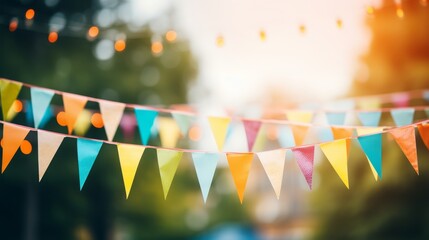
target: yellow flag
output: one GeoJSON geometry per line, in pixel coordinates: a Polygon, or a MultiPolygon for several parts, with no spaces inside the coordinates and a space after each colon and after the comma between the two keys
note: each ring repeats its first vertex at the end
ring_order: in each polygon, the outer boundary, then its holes
{"type": "Polygon", "coordinates": [[[299,110],[289,110],[286,112],[286,116],[289,121],[296,122],[309,123],[312,121],[313,117],[313,112],[309,111],[299,110]]]}
{"type": "Polygon", "coordinates": [[[133,182],[139,163],[145,149],[145,147],[137,145],[119,144],[117,146],[120,164],[122,172],[123,178],[126,194],[126,198],[128,198],[133,182]]]}
{"type": "Polygon", "coordinates": [[[219,151],[222,151],[226,136],[228,128],[230,122],[230,118],[218,117],[210,117],[208,118],[210,125],[211,129],[215,140],[219,151]]]}
{"type": "Polygon", "coordinates": [[[359,127],[357,128],[356,129],[357,135],[360,136],[372,134],[379,133],[383,131],[385,129],[382,127],[359,127]]]}
{"type": "Polygon", "coordinates": [[[176,147],[177,142],[181,134],[180,128],[179,127],[177,123],[174,119],[165,117],[158,117],[158,121],[159,133],[162,146],[168,148],[172,148],[176,147]]]}
{"type": "Polygon", "coordinates": [[[349,188],[348,171],[348,163],[347,165],[348,158],[347,143],[347,139],[342,139],[334,141],[320,144],[321,149],[324,154],[347,188],[349,188]]]}

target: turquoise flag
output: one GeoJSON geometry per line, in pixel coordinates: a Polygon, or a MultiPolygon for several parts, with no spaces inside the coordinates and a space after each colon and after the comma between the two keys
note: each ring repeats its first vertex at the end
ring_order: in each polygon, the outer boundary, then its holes
{"type": "Polygon", "coordinates": [[[190,115],[179,113],[174,113],[173,111],[172,116],[174,118],[178,125],[180,129],[183,136],[186,136],[190,127],[194,123],[195,119],[195,117],[190,115]]]}
{"type": "Polygon", "coordinates": [[[397,127],[403,126],[407,125],[412,124],[415,110],[412,108],[404,108],[400,109],[392,109],[391,112],[392,117],[397,127]]]}
{"type": "Polygon", "coordinates": [[[215,153],[206,153],[194,152],[193,154],[192,152],[192,157],[200,186],[202,193],[204,201],[205,203],[207,199],[207,198],[212,182],[217,165],[218,159],[219,159],[219,155],[215,153]]]}
{"type": "Polygon", "coordinates": [[[79,138],[77,139],[78,161],[79,174],[80,186],[80,190],[82,190],[82,188],[94,163],[97,156],[103,144],[102,142],[86,139],[79,138]]]}
{"type": "Polygon", "coordinates": [[[327,120],[330,125],[344,125],[345,122],[346,112],[327,112],[326,114],[327,120]]]}
{"type": "Polygon", "coordinates": [[[153,110],[143,109],[139,108],[135,108],[135,113],[138,126],[142,142],[145,145],[147,145],[149,138],[151,134],[151,129],[158,114],[158,112],[153,110]]]}
{"type": "Polygon", "coordinates": [[[379,133],[377,134],[369,135],[358,137],[358,140],[364,152],[368,159],[369,160],[376,171],[380,179],[381,179],[382,175],[382,135],[383,134],[379,133]]]}
{"type": "Polygon", "coordinates": [[[38,128],[44,117],[49,107],[51,101],[54,95],[53,91],[32,87],[31,90],[31,101],[33,114],[34,124],[35,128],[38,128]]]}
{"type": "MultiPolygon", "coordinates": [[[[25,102],[25,110],[26,119],[29,125],[33,125],[34,123],[33,111],[31,102],[27,101],[28,102],[25,102]]],[[[52,117],[54,115],[52,107],[48,107],[45,113],[39,123],[39,128],[43,128],[49,121],[52,117]]]]}
{"type": "Polygon", "coordinates": [[[333,141],[334,139],[331,128],[329,127],[316,127],[318,140],[321,142],[333,141]]]}
{"type": "Polygon", "coordinates": [[[371,111],[373,112],[359,112],[358,115],[359,120],[362,122],[363,126],[374,127],[380,126],[379,125],[379,124],[381,116],[381,112],[375,111],[371,111]]]}
{"type": "Polygon", "coordinates": [[[295,146],[295,142],[293,133],[290,127],[285,125],[286,126],[279,126],[278,133],[278,140],[282,148],[286,148],[295,146]]]}

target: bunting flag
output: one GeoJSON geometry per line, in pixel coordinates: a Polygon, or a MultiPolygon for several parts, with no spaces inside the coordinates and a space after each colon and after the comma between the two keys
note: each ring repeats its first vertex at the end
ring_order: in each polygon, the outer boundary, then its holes
{"type": "Polygon", "coordinates": [[[3,129],[2,150],[2,173],[3,173],[9,164],[19,148],[22,142],[23,142],[30,130],[28,128],[20,127],[16,125],[12,124],[3,123],[3,129]]]}
{"type": "Polygon", "coordinates": [[[346,112],[327,112],[326,114],[327,120],[330,125],[343,125],[345,124],[346,112]]]}
{"type": "Polygon", "coordinates": [[[159,134],[162,146],[168,148],[172,148],[176,147],[177,142],[180,137],[181,133],[180,129],[178,125],[174,119],[165,117],[160,117],[159,116],[158,121],[159,134]]]}
{"type": "MultiPolygon", "coordinates": [[[[35,126],[34,119],[33,111],[32,106],[32,102],[28,101],[26,101],[25,104],[25,113],[26,121],[27,121],[29,125],[31,125],[35,126]]],[[[53,116],[53,111],[52,107],[48,106],[42,118],[39,122],[38,124],[38,128],[43,128],[53,116]]]]}
{"type": "Polygon", "coordinates": [[[379,134],[375,134],[363,136],[358,137],[358,141],[368,160],[372,169],[373,167],[377,175],[374,175],[377,181],[377,177],[382,178],[382,133],[377,133],[379,134]]]}
{"type": "Polygon", "coordinates": [[[74,125],[74,131],[76,135],[80,136],[84,136],[90,128],[91,126],[91,120],[92,114],[89,110],[83,109],[85,110],[82,110],[74,125]]]}
{"type": "Polygon", "coordinates": [[[288,126],[290,127],[293,133],[294,141],[295,142],[295,146],[300,146],[303,144],[307,134],[308,130],[309,127],[307,126],[293,125],[288,126]]]}
{"type": "Polygon", "coordinates": [[[369,111],[367,112],[358,112],[358,117],[361,122],[364,126],[371,127],[377,127],[379,124],[381,117],[381,112],[379,111],[369,111]]]}
{"type": "Polygon", "coordinates": [[[1,86],[1,92],[0,90],[1,95],[1,99],[3,119],[8,121],[11,119],[8,117],[8,113],[14,102],[18,96],[22,87],[22,83],[14,82],[3,81],[2,85],[1,86]]]}
{"type": "Polygon", "coordinates": [[[182,135],[185,136],[187,135],[189,129],[195,121],[195,116],[175,112],[171,112],[173,118],[174,118],[178,125],[180,129],[182,135]]]}
{"type": "Polygon", "coordinates": [[[257,153],[257,155],[266,173],[275,192],[278,200],[279,199],[281,191],[284,169],[286,154],[286,149],[277,149],[279,150],[268,151],[257,153]]]}
{"type": "Polygon", "coordinates": [[[118,144],[117,147],[119,158],[120,165],[122,173],[126,195],[127,200],[135,177],[140,160],[146,148],[138,145],[122,144],[118,144]]]}
{"type": "Polygon", "coordinates": [[[193,152],[192,157],[198,179],[202,193],[204,204],[206,202],[209,192],[213,179],[216,170],[218,159],[219,159],[219,155],[215,153],[207,153],[193,152]]]}
{"type": "Polygon", "coordinates": [[[392,109],[391,112],[392,117],[397,127],[398,126],[399,127],[411,124],[413,122],[413,118],[415,110],[412,108],[403,108],[399,109],[392,109]]]}
{"type": "Polygon", "coordinates": [[[324,127],[315,127],[315,128],[317,132],[317,138],[319,142],[325,142],[334,140],[334,138],[332,130],[330,127],[326,127],[322,126],[324,127]]]}
{"type": "Polygon", "coordinates": [[[418,130],[421,138],[427,148],[429,149],[429,124],[418,124],[418,130]]]}
{"type": "Polygon", "coordinates": [[[289,126],[285,125],[284,126],[280,126],[278,129],[278,139],[279,143],[282,148],[287,148],[295,146],[294,134],[293,134],[292,130],[289,126]]]}
{"type": "MultiPolygon", "coordinates": [[[[350,128],[349,128],[331,127],[332,132],[335,140],[341,139],[350,138],[354,135],[354,129],[350,128]]],[[[349,151],[350,147],[350,141],[347,141],[347,148],[349,151]]]]}
{"type": "Polygon", "coordinates": [[[166,198],[168,193],[176,172],[181,159],[183,154],[183,152],[165,149],[157,149],[157,155],[160,174],[163,189],[164,195],[165,200],[166,198]]]}
{"type": "Polygon", "coordinates": [[[256,138],[259,132],[262,122],[259,121],[243,120],[243,124],[245,131],[247,139],[248,147],[248,151],[252,151],[255,141],[256,138]]]}
{"type": "Polygon", "coordinates": [[[244,194],[245,189],[253,158],[253,153],[227,153],[227,158],[229,166],[236,188],[241,204],[243,202],[244,194]]]}
{"type": "Polygon", "coordinates": [[[216,117],[209,117],[208,120],[216,143],[219,151],[222,151],[230,121],[230,118],[216,117]]]}
{"type": "Polygon", "coordinates": [[[372,134],[383,132],[384,128],[382,127],[364,127],[360,128],[356,128],[357,135],[360,136],[372,134]]]}
{"type": "Polygon", "coordinates": [[[59,134],[52,133],[52,132],[38,130],[38,164],[39,182],[41,181],[54,156],[56,153],[64,138],[64,136],[59,134]]]}
{"type": "Polygon", "coordinates": [[[102,142],[98,141],[91,140],[87,139],[79,138],[78,137],[77,142],[78,162],[79,174],[80,190],[82,190],[84,184],[94,163],[103,144],[102,142]]]}
{"type": "Polygon", "coordinates": [[[139,108],[135,108],[135,112],[137,123],[139,129],[141,140],[144,145],[147,145],[150,137],[151,131],[151,129],[158,114],[158,112],[153,110],[139,108]]]}
{"type": "Polygon", "coordinates": [[[414,126],[408,126],[406,127],[396,128],[388,132],[393,136],[393,137],[405,155],[416,172],[418,174],[419,174],[418,163],[416,144],[415,131],[414,126]]]}
{"type": "Polygon", "coordinates": [[[336,172],[347,188],[349,188],[348,170],[348,166],[347,162],[348,160],[347,139],[340,139],[342,140],[337,140],[330,142],[320,144],[320,148],[336,172]]]}
{"type": "Polygon", "coordinates": [[[300,147],[292,149],[293,154],[296,161],[309,186],[310,189],[312,189],[313,170],[314,166],[314,149],[315,151],[314,144],[310,146],[300,147]]]}
{"type": "Polygon", "coordinates": [[[112,141],[114,137],[120,122],[126,105],[122,103],[112,102],[110,101],[100,100],[99,103],[100,110],[107,138],[110,141],[112,141]]]}
{"type": "Polygon", "coordinates": [[[43,120],[45,115],[49,109],[50,103],[54,95],[54,92],[52,91],[39,88],[32,88],[30,89],[31,93],[31,107],[33,115],[34,124],[35,128],[39,128],[40,124],[43,120]]]}
{"type": "Polygon", "coordinates": [[[66,93],[63,93],[63,101],[67,125],[68,130],[68,134],[71,134],[73,130],[77,120],[80,114],[83,110],[86,104],[88,98],[78,95],[66,93]]]}
{"type": "Polygon", "coordinates": [[[295,122],[308,123],[312,122],[313,118],[313,113],[312,111],[296,110],[288,110],[290,111],[286,111],[286,116],[289,121],[295,122]]]}

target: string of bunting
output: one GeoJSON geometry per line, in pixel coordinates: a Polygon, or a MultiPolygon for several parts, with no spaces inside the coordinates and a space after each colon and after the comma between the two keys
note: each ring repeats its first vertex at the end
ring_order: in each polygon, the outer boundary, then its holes
{"type": "MultiPolygon", "coordinates": [[[[320,148],[345,186],[349,188],[347,159],[351,140],[355,139],[359,144],[368,161],[375,179],[382,179],[382,135],[390,134],[404,153],[414,170],[419,174],[416,144],[415,128],[417,127],[423,141],[429,149],[429,118],[413,123],[414,111],[406,111],[402,108],[390,110],[397,127],[364,127],[353,129],[357,131],[357,135],[351,131],[337,131],[335,139],[328,140],[313,144],[304,144],[301,138],[305,133],[304,128],[293,132],[293,137],[297,140],[293,146],[283,147],[266,151],[254,152],[221,152],[230,119],[226,118],[209,118],[213,134],[219,149],[217,152],[200,150],[182,149],[171,147],[147,146],[150,129],[157,115],[157,111],[132,105],[134,109],[142,139],[144,145],[121,143],[112,141],[126,104],[113,102],[45,89],[30,87],[35,128],[20,125],[3,121],[2,154],[2,173],[4,172],[19,149],[25,154],[28,143],[27,137],[30,132],[37,132],[39,181],[41,181],[59,147],[65,138],[74,138],[77,142],[77,146],[80,189],[82,189],[103,144],[116,145],[118,152],[118,156],[123,178],[126,196],[128,199],[137,169],[139,163],[145,150],[149,148],[156,150],[158,163],[164,196],[166,198],[180,162],[184,153],[191,153],[204,201],[206,201],[217,166],[218,159],[225,154],[236,187],[240,202],[243,201],[246,185],[254,156],[258,157],[278,198],[279,197],[283,176],[283,172],[286,153],[291,151],[311,190],[315,152],[316,147],[320,148]],[[99,103],[108,140],[94,139],[70,135],[73,130],[77,117],[84,107],[89,98],[99,103]],[[38,129],[46,111],[55,93],[62,95],[67,119],[68,134],[64,134],[38,129]]],[[[2,113],[6,116],[18,95],[23,84],[15,81],[0,80],[2,113]]],[[[246,128],[253,129],[258,129],[254,122],[246,128]]],[[[178,126],[183,121],[178,120],[178,126]]]]}

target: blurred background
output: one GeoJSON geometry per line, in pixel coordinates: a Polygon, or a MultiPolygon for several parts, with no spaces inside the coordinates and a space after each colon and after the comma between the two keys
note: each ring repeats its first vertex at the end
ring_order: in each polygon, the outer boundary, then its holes
{"type": "MultiPolygon", "coordinates": [[[[0,5],[0,77],[67,92],[116,101],[166,107],[175,104],[189,104],[203,115],[225,115],[231,110],[247,117],[259,116],[261,110],[308,101],[317,102],[343,97],[358,96],[429,88],[429,4],[427,0],[378,1],[300,0],[232,0],[205,1],[189,0],[178,1],[166,0],[74,0],[1,0],[0,5]]],[[[350,190],[346,189],[324,157],[317,163],[314,191],[309,191],[304,179],[291,156],[287,157],[281,197],[277,199],[259,161],[254,159],[243,205],[238,200],[229,170],[224,158],[216,173],[207,203],[203,203],[195,171],[187,154],[181,162],[167,199],[163,199],[155,151],[149,149],[145,152],[137,173],[129,199],[125,200],[116,149],[112,146],[104,145],[81,192],[79,188],[75,140],[67,139],[59,149],[42,181],[37,180],[37,150],[26,156],[19,151],[4,174],[0,175],[0,239],[409,239],[429,239],[429,212],[427,187],[429,183],[429,156],[420,139],[417,139],[421,173],[418,177],[400,150],[390,138],[384,136],[383,181],[375,181],[365,158],[356,145],[352,146],[349,162],[350,190]]],[[[196,141],[206,136],[196,130],[181,146],[207,148],[196,141]]],[[[114,141],[137,140],[138,136],[122,129],[114,141]]],[[[104,131],[89,125],[86,135],[96,138],[105,138],[104,131]]],[[[47,123],[47,128],[66,133],[53,119],[47,123]]],[[[28,126],[25,114],[19,113],[13,121],[28,126]]],[[[19,98],[30,99],[28,89],[23,89],[19,98]]],[[[57,95],[52,102],[61,106],[61,98],[57,95]]],[[[151,144],[159,145],[159,137],[151,138],[151,144]]],[[[390,121],[383,115],[381,126],[390,121]]],[[[266,148],[276,148],[275,143],[268,143],[266,148]]],[[[29,139],[36,140],[36,133],[31,133],[29,139]]]]}

